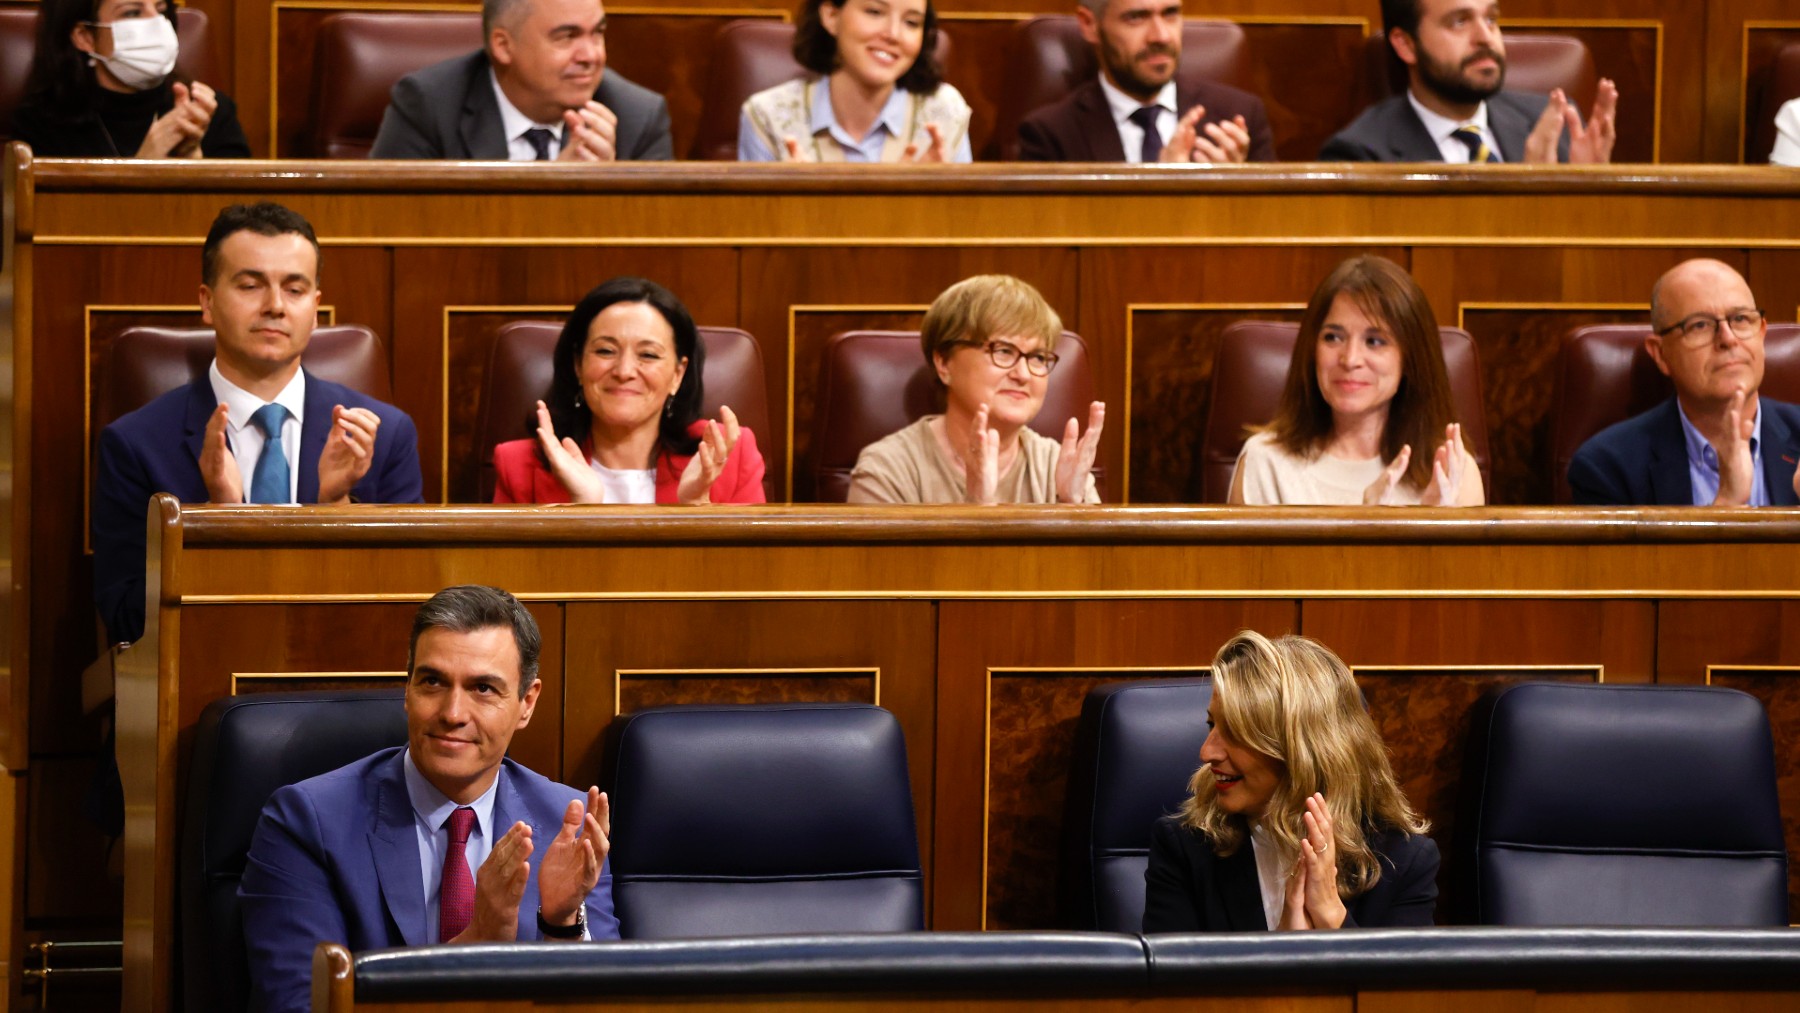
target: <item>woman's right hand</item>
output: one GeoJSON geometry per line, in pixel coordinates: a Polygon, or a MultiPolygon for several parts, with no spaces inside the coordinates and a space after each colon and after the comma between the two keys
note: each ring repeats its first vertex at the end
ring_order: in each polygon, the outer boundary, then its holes
{"type": "Polygon", "coordinates": [[[538,422],[537,438],[551,471],[569,493],[573,503],[604,503],[604,487],[578,444],[566,437],[558,441],[546,404],[540,400],[535,404],[538,422]]]}
{"type": "Polygon", "coordinates": [[[1398,505],[1400,501],[1398,495],[1399,485],[1405,474],[1410,461],[1411,445],[1404,445],[1396,456],[1383,470],[1380,476],[1363,492],[1363,505],[1398,505]]]}
{"type": "Polygon", "coordinates": [[[984,403],[979,406],[973,421],[969,446],[962,452],[965,471],[965,503],[990,505],[997,503],[999,445],[999,432],[988,426],[989,406],[984,403]]]}
{"type": "Polygon", "coordinates": [[[1446,441],[1437,450],[1433,458],[1432,481],[1425,491],[1421,501],[1426,506],[1458,506],[1463,474],[1463,446],[1459,424],[1452,423],[1446,426],[1446,441]]]}
{"type": "Polygon", "coordinates": [[[175,102],[173,108],[153,122],[136,154],[139,158],[201,157],[200,145],[217,107],[216,93],[209,87],[197,81],[191,86],[177,82],[172,85],[175,102]]]}

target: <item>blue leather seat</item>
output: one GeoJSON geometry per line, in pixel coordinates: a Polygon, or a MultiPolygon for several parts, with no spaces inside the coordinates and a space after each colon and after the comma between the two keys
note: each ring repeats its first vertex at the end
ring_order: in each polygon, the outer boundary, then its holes
{"type": "Polygon", "coordinates": [[[1742,692],[1708,687],[1527,683],[1488,693],[1475,706],[1460,795],[1455,855],[1458,920],[1500,925],[1768,926],[1787,925],[1787,870],[1769,724],[1760,702],[1742,692]]]}
{"type": "Polygon", "coordinates": [[[1209,678],[1111,683],[1094,688],[1085,698],[1078,726],[1065,819],[1065,901],[1075,927],[1130,933],[1141,931],[1145,891],[1145,873],[1152,829],[1157,818],[1172,813],[1188,795],[1188,781],[1199,765],[1198,753],[1207,733],[1207,712],[1212,694],[1209,678]]]}
{"type": "Polygon", "coordinates": [[[244,695],[217,699],[203,711],[196,728],[181,847],[178,889],[181,907],[179,966],[182,974],[181,1010],[239,1012],[247,1007],[249,988],[242,921],[237,894],[248,848],[264,803],[279,788],[335,769],[383,748],[407,743],[407,730],[401,690],[244,695]]]}
{"type": "Polygon", "coordinates": [[[614,769],[612,863],[615,908],[627,939],[918,930],[923,928],[922,876],[903,737],[894,715],[875,706],[846,704],[666,707],[635,712],[622,718],[614,769]]]}

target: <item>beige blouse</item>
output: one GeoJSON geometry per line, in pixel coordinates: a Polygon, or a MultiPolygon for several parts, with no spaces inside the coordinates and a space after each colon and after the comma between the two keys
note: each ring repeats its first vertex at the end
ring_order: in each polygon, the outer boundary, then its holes
{"type": "MultiPolygon", "coordinates": [[[[929,415],[863,449],[853,470],[847,500],[852,503],[960,503],[966,500],[965,471],[944,454],[930,427],[942,415],[929,415]]],[[[1012,467],[998,481],[998,497],[1002,503],[1056,503],[1055,474],[1061,444],[1025,427],[1020,433],[1020,451],[1012,467]]],[[[1088,475],[1085,503],[1100,503],[1092,473],[1088,475]]]]}
{"type": "MultiPolygon", "coordinates": [[[[1248,505],[1362,505],[1364,491],[1380,477],[1384,464],[1379,456],[1361,460],[1349,460],[1322,453],[1312,459],[1296,456],[1281,448],[1269,432],[1260,432],[1247,439],[1236,463],[1231,488],[1241,490],[1242,502],[1248,505]]],[[[1457,502],[1476,505],[1483,502],[1480,472],[1473,457],[1464,445],[1462,483],[1457,502]]],[[[1403,482],[1394,492],[1400,505],[1418,505],[1424,492],[1403,482]]]]}

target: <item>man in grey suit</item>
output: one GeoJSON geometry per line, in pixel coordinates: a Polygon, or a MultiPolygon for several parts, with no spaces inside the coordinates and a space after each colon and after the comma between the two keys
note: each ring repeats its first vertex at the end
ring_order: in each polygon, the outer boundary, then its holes
{"type": "Polygon", "coordinates": [[[485,49],[411,73],[395,85],[370,157],[384,159],[564,160],[569,161],[666,160],[673,158],[667,107],[664,98],[606,69],[605,13],[600,0],[484,0],[482,13],[485,49]]]}
{"type": "Polygon", "coordinates": [[[1408,67],[1409,91],[1375,104],[1327,142],[1320,154],[1320,160],[1392,162],[1569,162],[1608,163],[1614,142],[1617,90],[1612,81],[1602,78],[1586,125],[1560,88],[1548,96],[1503,91],[1506,59],[1496,0],[1381,0],[1386,34],[1395,55],[1408,67]]]}

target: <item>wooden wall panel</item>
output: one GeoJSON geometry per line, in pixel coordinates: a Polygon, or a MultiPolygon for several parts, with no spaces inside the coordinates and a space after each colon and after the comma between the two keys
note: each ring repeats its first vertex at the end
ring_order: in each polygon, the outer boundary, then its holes
{"type": "MultiPolygon", "coordinates": [[[[1790,729],[1800,717],[1800,666],[1709,667],[1707,684],[1749,693],[1760,701],[1768,714],[1772,729],[1790,729]]],[[[1784,836],[1788,844],[1788,887],[1790,923],[1800,923],[1800,778],[1800,743],[1792,734],[1774,734],[1772,738],[1779,803],[1783,817],[1784,836]]]]}
{"type": "Polygon", "coordinates": [[[1372,30],[1379,33],[1380,18],[1319,15],[1314,17],[1273,16],[1264,19],[1253,16],[1237,18],[1247,35],[1252,91],[1264,100],[1279,159],[1287,161],[1312,161],[1329,138],[1353,120],[1368,102],[1363,57],[1364,37],[1372,30]]]}
{"type": "MultiPolygon", "coordinates": [[[[1730,163],[1745,161],[1748,117],[1761,114],[1761,73],[1780,44],[1782,34],[1800,30],[1800,13],[1786,0],[1709,0],[1705,5],[1704,72],[1698,83],[1704,102],[1704,160],[1730,163]]],[[[1688,47],[1674,46],[1672,54],[1688,47]]],[[[1766,151],[1757,160],[1766,161],[1766,151]]]]}
{"type": "Polygon", "coordinates": [[[1701,600],[1668,600],[1658,604],[1656,667],[1656,682],[1703,684],[1711,667],[1741,668],[1756,665],[1800,666],[1800,601],[1741,599],[1725,601],[1701,600]],[[1720,634],[1729,628],[1730,636],[1720,634]]]}
{"type": "Polygon", "coordinates": [[[1330,646],[1353,668],[1471,664],[1536,666],[1601,667],[1606,683],[1651,682],[1656,655],[1657,613],[1653,602],[1605,599],[1492,601],[1477,599],[1394,600],[1310,599],[1301,602],[1302,632],[1330,646]]]}

